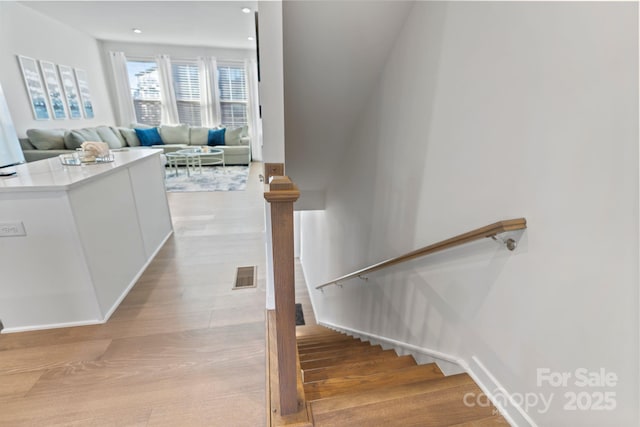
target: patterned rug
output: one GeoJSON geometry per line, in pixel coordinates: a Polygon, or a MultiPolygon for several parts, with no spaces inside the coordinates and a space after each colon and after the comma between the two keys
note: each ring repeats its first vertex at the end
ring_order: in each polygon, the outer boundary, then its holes
{"type": "Polygon", "coordinates": [[[250,166],[228,166],[224,168],[221,166],[202,166],[202,173],[192,168],[190,176],[187,176],[185,167],[179,167],[177,177],[174,169],[166,169],[165,180],[167,192],[188,192],[211,191],[241,191],[245,190],[250,166]]]}

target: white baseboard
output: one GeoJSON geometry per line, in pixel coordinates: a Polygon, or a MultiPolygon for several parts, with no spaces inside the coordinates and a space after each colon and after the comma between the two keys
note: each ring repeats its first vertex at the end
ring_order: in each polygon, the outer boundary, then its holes
{"type": "Polygon", "coordinates": [[[451,355],[435,350],[417,346],[374,334],[334,324],[330,322],[318,321],[320,325],[349,334],[356,335],[380,342],[384,342],[392,346],[401,348],[414,355],[425,355],[435,359],[458,365],[471,377],[512,427],[538,427],[525,411],[518,405],[510,394],[474,355],[471,359],[471,364],[459,357],[451,355]],[[505,400],[509,400],[509,406],[504,405],[505,400]]]}
{"type": "Polygon", "coordinates": [[[466,363],[461,359],[455,356],[450,355],[434,350],[416,346],[392,339],[346,327],[334,324],[330,322],[319,322],[320,325],[352,334],[367,337],[374,340],[387,343],[393,346],[396,346],[404,349],[410,352],[420,353],[431,357],[435,359],[441,360],[456,364],[460,366],[466,370],[466,363]]]}
{"type": "Polygon", "coordinates": [[[22,327],[14,327],[4,328],[0,333],[5,334],[43,330],[52,329],[83,326],[95,325],[104,323],[104,321],[96,319],[97,320],[91,320],[71,322],[60,323],[39,325],[28,326],[22,327]]]}
{"type": "Polygon", "coordinates": [[[506,389],[484,365],[476,356],[471,356],[471,365],[466,368],[467,372],[498,409],[505,419],[513,426],[518,427],[522,426],[533,427],[538,427],[537,425],[523,409],[515,401],[512,395],[506,389]],[[508,406],[505,406],[505,401],[508,401],[508,406]]]}

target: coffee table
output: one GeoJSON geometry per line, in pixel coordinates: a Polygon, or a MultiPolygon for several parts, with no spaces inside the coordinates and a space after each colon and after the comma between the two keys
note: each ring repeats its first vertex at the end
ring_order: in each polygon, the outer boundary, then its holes
{"type": "Polygon", "coordinates": [[[190,163],[194,168],[198,166],[200,173],[202,173],[202,166],[221,165],[226,169],[226,167],[223,150],[218,148],[211,148],[207,146],[202,146],[204,147],[191,148],[179,150],[175,153],[185,156],[186,160],[185,163],[188,169],[190,163]]]}
{"type": "Polygon", "coordinates": [[[178,176],[178,166],[184,165],[186,169],[187,176],[190,176],[190,166],[195,167],[197,160],[197,156],[192,155],[188,153],[170,152],[172,153],[166,153],[167,163],[170,170],[173,166],[175,172],[175,176],[178,176]]]}

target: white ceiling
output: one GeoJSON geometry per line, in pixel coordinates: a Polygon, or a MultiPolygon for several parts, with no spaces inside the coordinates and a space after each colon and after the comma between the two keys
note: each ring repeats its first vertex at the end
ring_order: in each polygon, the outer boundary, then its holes
{"type": "Polygon", "coordinates": [[[248,41],[249,36],[255,37],[254,14],[257,7],[257,1],[238,1],[24,1],[20,3],[54,19],[88,34],[100,40],[179,45],[255,49],[255,41],[248,41]],[[244,7],[251,7],[252,13],[244,13],[240,10],[244,7]],[[132,28],[140,28],[143,34],[133,34],[132,28]]]}

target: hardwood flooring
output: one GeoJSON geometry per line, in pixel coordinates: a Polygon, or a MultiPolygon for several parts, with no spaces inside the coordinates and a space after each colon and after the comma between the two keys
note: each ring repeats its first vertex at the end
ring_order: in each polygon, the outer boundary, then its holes
{"type": "MultiPolygon", "coordinates": [[[[175,233],[165,245],[109,321],[102,325],[0,335],[0,426],[261,426],[265,424],[265,266],[263,185],[257,180],[263,165],[254,162],[246,191],[240,192],[168,193],[175,233]],[[257,265],[257,288],[232,290],[236,267],[257,265]]],[[[305,313],[306,322],[314,321],[307,299],[305,313]]]]}

